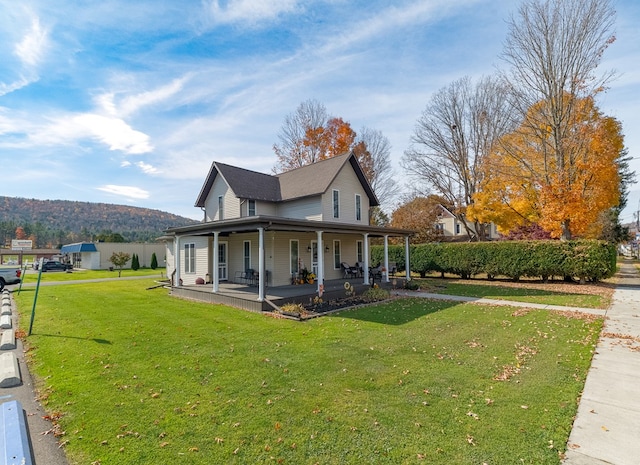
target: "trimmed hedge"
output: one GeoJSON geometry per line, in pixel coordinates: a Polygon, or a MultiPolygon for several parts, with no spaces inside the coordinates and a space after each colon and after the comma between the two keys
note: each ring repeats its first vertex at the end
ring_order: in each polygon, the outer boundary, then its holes
{"type": "MultiPolygon", "coordinates": [[[[410,246],[410,261],[411,271],[423,277],[430,272],[451,273],[466,279],[478,274],[488,274],[489,280],[500,275],[516,280],[522,277],[539,278],[546,282],[552,276],[579,278],[582,283],[587,280],[598,281],[612,276],[616,269],[616,246],[608,242],[592,240],[558,241],[510,241],[463,243],[433,243],[410,246]]],[[[389,246],[389,261],[396,263],[398,269],[404,269],[404,246],[389,246]]],[[[384,251],[382,246],[372,246],[371,264],[383,263],[384,251]]]]}

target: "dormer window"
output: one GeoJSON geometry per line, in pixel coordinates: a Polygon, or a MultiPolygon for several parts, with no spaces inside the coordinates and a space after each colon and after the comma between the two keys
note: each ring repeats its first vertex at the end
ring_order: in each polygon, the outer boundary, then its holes
{"type": "Polygon", "coordinates": [[[224,197],[221,195],[222,196],[218,196],[218,220],[223,220],[224,218],[224,197]]]}
{"type": "Polygon", "coordinates": [[[339,196],[339,191],[337,190],[333,190],[333,218],[337,219],[340,218],[339,196]]]}
{"type": "Polygon", "coordinates": [[[248,202],[247,208],[248,210],[248,216],[255,216],[256,214],[256,204],[255,200],[251,200],[251,198],[248,202]]]}

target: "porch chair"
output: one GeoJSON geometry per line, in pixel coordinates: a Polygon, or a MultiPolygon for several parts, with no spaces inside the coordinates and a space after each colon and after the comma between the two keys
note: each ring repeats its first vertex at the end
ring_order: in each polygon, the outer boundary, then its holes
{"type": "Polygon", "coordinates": [[[350,277],[353,278],[357,276],[358,271],[357,267],[353,267],[348,264],[349,263],[343,262],[342,261],[341,266],[341,267],[343,271],[343,276],[345,279],[350,277]]]}
{"type": "Polygon", "coordinates": [[[395,262],[389,262],[389,276],[394,277],[396,277],[395,276],[397,272],[397,266],[395,262]]]}
{"type": "Polygon", "coordinates": [[[253,284],[256,277],[256,272],[252,269],[247,269],[244,271],[238,271],[236,272],[234,281],[240,283],[249,285],[253,284]]]}

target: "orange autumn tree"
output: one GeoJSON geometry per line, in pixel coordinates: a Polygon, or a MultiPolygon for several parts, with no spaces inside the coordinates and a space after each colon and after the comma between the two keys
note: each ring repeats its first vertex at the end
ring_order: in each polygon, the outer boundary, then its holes
{"type": "Polygon", "coordinates": [[[569,224],[572,234],[582,236],[598,234],[593,228],[601,213],[617,205],[620,198],[620,182],[618,162],[623,153],[624,147],[620,123],[613,118],[605,116],[597,109],[592,97],[577,100],[571,123],[562,138],[561,157],[552,149],[553,143],[550,128],[543,123],[545,106],[541,103],[531,108],[520,128],[502,139],[499,149],[488,158],[484,167],[485,176],[479,192],[476,197],[473,212],[485,221],[494,221],[503,232],[524,224],[537,223],[556,237],[562,237],[569,224]]]}
{"type": "Polygon", "coordinates": [[[444,197],[432,194],[425,197],[418,196],[408,199],[393,211],[391,221],[391,227],[414,230],[415,234],[412,237],[412,242],[416,244],[421,244],[436,241],[442,239],[442,232],[436,229],[436,224],[439,216],[442,212],[441,205],[449,209],[454,209],[444,197]]]}
{"type": "Polygon", "coordinates": [[[351,127],[349,123],[338,117],[333,117],[329,119],[324,127],[312,128],[307,129],[303,143],[305,147],[318,147],[319,156],[317,161],[343,154],[349,151],[352,147],[356,138],[356,134],[351,127]]]}

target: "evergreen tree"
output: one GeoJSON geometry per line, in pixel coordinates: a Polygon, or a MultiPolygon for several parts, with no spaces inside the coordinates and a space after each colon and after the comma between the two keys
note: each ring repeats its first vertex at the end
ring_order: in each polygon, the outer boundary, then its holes
{"type": "Polygon", "coordinates": [[[136,271],[140,268],[139,259],[137,254],[133,254],[132,260],[131,267],[132,270],[136,271]]]}
{"type": "Polygon", "coordinates": [[[158,265],[157,257],[155,251],[152,255],[151,262],[150,268],[154,270],[157,269],[158,265]]]}

